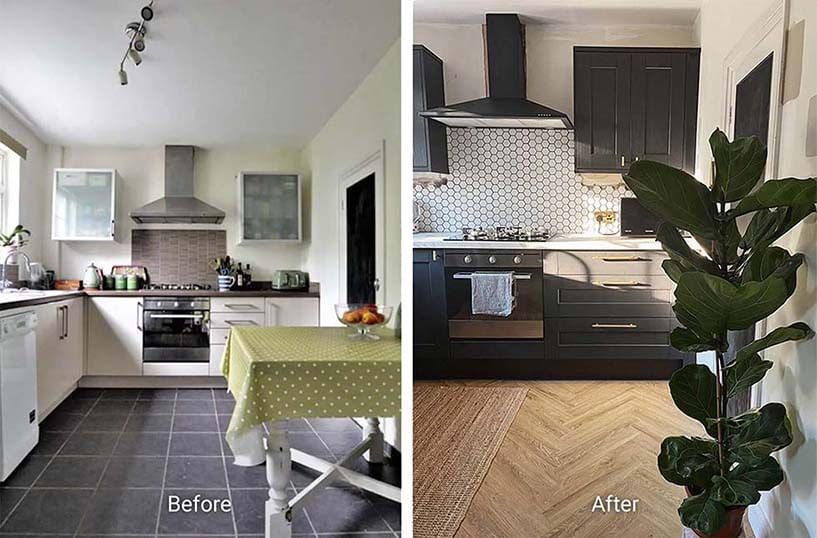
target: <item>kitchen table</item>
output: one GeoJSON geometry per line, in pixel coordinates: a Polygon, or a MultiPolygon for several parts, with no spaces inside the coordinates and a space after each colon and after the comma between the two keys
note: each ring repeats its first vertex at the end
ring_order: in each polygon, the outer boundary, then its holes
{"type": "Polygon", "coordinates": [[[371,463],[380,463],[383,457],[383,436],[377,417],[399,416],[400,407],[400,340],[392,336],[384,336],[379,340],[361,340],[349,338],[349,329],[329,327],[235,327],[230,330],[222,361],[222,369],[236,404],[226,435],[227,441],[234,454],[236,465],[251,466],[266,462],[270,491],[265,507],[265,534],[267,538],[290,538],[292,511],[299,508],[307,499],[335,480],[340,480],[400,503],[400,489],[344,467],[362,455],[371,463]],[[332,463],[291,448],[288,439],[286,426],[289,419],[319,417],[367,417],[361,442],[338,462],[332,463]],[[287,494],[292,460],[322,473],[319,477],[290,500],[287,494]],[[264,424],[268,430],[264,443],[264,424]]]}

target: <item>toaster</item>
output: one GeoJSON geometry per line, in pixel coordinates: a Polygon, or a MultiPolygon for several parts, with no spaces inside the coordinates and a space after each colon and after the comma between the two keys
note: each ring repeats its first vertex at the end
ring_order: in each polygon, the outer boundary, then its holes
{"type": "Polygon", "coordinates": [[[296,290],[308,288],[309,284],[309,275],[307,272],[296,270],[278,270],[273,273],[271,283],[272,289],[281,290],[296,290]]]}

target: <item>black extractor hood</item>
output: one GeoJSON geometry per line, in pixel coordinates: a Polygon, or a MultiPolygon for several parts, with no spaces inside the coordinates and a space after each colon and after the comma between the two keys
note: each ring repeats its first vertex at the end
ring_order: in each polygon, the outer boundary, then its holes
{"type": "Polygon", "coordinates": [[[487,14],[485,29],[487,55],[488,97],[426,110],[421,115],[454,128],[525,128],[548,129],[573,129],[573,125],[565,113],[536,103],[526,98],[526,76],[525,29],[516,14],[487,14]]]}
{"type": "Polygon", "coordinates": [[[160,223],[187,224],[218,224],[222,222],[225,216],[225,212],[194,197],[193,193],[194,179],[194,146],[168,145],[165,149],[165,196],[132,211],[129,215],[134,222],[147,224],[160,223]]]}

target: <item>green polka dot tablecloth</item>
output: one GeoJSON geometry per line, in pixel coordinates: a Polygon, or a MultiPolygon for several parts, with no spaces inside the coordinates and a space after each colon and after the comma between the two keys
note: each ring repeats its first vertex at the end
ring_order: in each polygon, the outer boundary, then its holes
{"type": "Polygon", "coordinates": [[[243,433],[268,421],[312,417],[385,417],[398,416],[400,411],[400,340],[392,336],[383,336],[379,341],[349,339],[350,330],[346,328],[324,327],[233,327],[229,334],[222,361],[222,371],[227,379],[229,389],[235,398],[236,404],[226,435],[229,445],[243,433]]]}

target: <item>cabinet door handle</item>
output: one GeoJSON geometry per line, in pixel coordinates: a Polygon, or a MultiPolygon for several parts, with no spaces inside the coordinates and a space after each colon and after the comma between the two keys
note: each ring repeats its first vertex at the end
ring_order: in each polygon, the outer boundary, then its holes
{"type": "Polygon", "coordinates": [[[69,336],[69,325],[68,321],[69,309],[68,305],[64,305],[66,306],[63,306],[64,310],[63,317],[64,333],[64,337],[67,339],[69,336]]]}
{"type": "Polygon", "coordinates": [[[140,331],[144,330],[143,329],[141,324],[142,316],[142,304],[141,302],[137,302],[137,329],[140,331]]]}
{"type": "Polygon", "coordinates": [[[224,323],[230,326],[256,326],[258,325],[255,321],[249,320],[225,320],[224,323]]]}
{"type": "Polygon", "coordinates": [[[632,280],[634,281],[592,281],[592,284],[596,286],[609,287],[628,287],[645,286],[649,285],[638,281],[632,280]]]}
{"type": "Polygon", "coordinates": [[[625,157],[622,153],[621,158],[621,167],[624,167],[625,165],[625,157]]]}
{"type": "Polygon", "coordinates": [[[252,311],[259,310],[255,305],[249,304],[225,304],[225,307],[232,310],[243,311],[252,311]]]}
{"type": "Polygon", "coordinates": [[[65,332],[64,313],[63,306],[57,306],[57,315],[58,321],[60,325],[60,330],[59,339],[62,340],[65,338],[65,332]]]}
{"type": "Polygon", "coordinates": [[[649,259],[638,256],[628,255],[630,256],[592,256],[592,259],[596,260],[600,260],[606,262],[616,262],[639,261],[649,261],[649,259]]]}
{"type": "Polygon", "coordinates": [[[617,324],[598,323],[594,323],[590,326],[593,328],[600,328],[623,329],[629,329],[636,328],[639,326],[635,323],[617,324]]]}
{"type": "Polygon", "coordinates": [[[437,251],[436,250],[432,250],[432,261],[437,261],[438,257],[437,251]]]}

